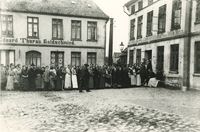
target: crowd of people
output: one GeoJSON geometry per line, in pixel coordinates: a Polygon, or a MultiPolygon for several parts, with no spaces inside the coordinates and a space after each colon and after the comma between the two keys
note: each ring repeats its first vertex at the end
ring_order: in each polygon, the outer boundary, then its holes
{"type": "Polygon", "coordinates": [[[74,89],[78,88],[81,93],[84,89],[89,93],[91,89],[106,88],[111,87],[115,88],[126,87],[143,86],[147,86],[150,79],[156,76],[152,69],[151,60],[145,60],[140,64],[136,64],[127,66],[115,65],[110,66],[106,65],[101,66],[90,64],[91,65],[85,64],[82,66],[70,66],[70,65],[63,67],[64,66],[56,67],[52,66],[40,67],[36,67],[35,65],[25,66],[25,65],[21,67],[20,64],[16,65],[11,64],[8,66],[1,65],[1,89],[4,90],[61,90],[70,89],[74,88],[74,89]]]}

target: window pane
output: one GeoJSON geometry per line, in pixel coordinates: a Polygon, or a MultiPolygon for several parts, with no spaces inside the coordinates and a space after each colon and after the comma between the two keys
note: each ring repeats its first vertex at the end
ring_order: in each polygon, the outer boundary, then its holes
{"type": "Polygon", "coordinates": [[[28,20],[28,22],[32,23],[30,22],[32,22],[32,18],[29,17],[28,20]]]}
{"type": "Polygon", "coordinates": [[[9,54],[9,63],[13,63],[14,65],[14,51],[10,51],[9,54]]]}

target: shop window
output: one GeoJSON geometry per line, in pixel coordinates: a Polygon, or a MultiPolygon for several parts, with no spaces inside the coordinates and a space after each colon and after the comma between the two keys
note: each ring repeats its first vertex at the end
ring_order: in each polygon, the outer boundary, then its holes
{"type": "Polygon", "coordinates": [[[81,39],[81,21],[73,20],[72,19],[71,28],[71,38],[72,40],[76,40],[80,41],[81,39]]]}
{"type": "Polygon", "coordinates": [[[37,51],[28,51],[30,52],[26,52],[26,65],[32,65],[32,64],[38,67],[42,66],[41,65],[41,53],[37,51]]]}
{"type": "Polygon", "coordinates": [[[13,37],[13,16],[11,15],[2,15],[1,18],[1,32],[2,36],[9,37],[13,37]]]}
{"type": "Polygon", "coordinates": [[[148,5],[149,5],[153,4],[153,0],[148,0],[148,5]]]}
{"type": "Polygon", "coordinates": [[[178,69],[179,57],[179,45],[177,44],[172,45],[170,47],[170,52],[171,50],[170,55],[170,72],[177,73],[178,73],[178,69]]]}
{"type": "Polygon", "coordinates": [[[133,65],[134,54],[134,50],[130,50],[129,55],[129,64],[132,65],[133,65]]]}
{"type": "Polygon", "coordinates": [[[196,22],[200,22],[200,0],[197,0],[196,13],[196,22]]]}
{"type": "Polygon", "coordinates": [[[56,40],[56,39],[60,40],[58,39],[63,39],[63,20],[61,19],[52,19],[52,39],[56,40]]]}
{"type": "Polygon", "coordinates": [[[160,33],[164,33],[165,32],[166,22],[166,5],[162,5],[164,6],[159,7],[159,11],[158,22],[158,35],[160,33]]]}
{"type": "Polygon", "coordinates": [[[181,0],[174,0],[173,2],[172,17],[172,22],[171,29],[174,30],[182,28],[181,27],[181,10],[182,4],[181,0]]]}
{"type": "Polygon", "coordinates": [[[194,59],[195,57],[194,71],[196,73],[200,73],[200,42],[196,42],[195,45],[195,50],[194,48],[195,52],[195,56],[194,59]]]}
{"type": "Polygon", "coordinates": [[[147,32],[146,36],[151,36],[152,34],[153,18],[153,11],[149,12],[147,14],[147,32]]]}
{"type": "Polygon", "coordinates": [[[81,66],[81,53],[79,52],[72,52],[71,55],[71,65],[74,66],[81,66]]]}
{"type": "Polygon", "coordinates": [[[143,0],[142,0],[138,2],[138,10],[141,10],[143,7],[143,0]]]}
{"type": "Polygon", "coordinates": [[[143,38],[142,37],[142,29],[143,21],[142,23],[143,19],[143,16],[139,16],[141,17],[138,17],[137,30],[137,39],[143,38]]]}
{"type": "Polygon", "coordinates": [[[87,29],[87,36],[88,38],[87,37],[88,41],[97,41],[97,22],[90,22],[92,21],[88,22],[87,29]]]}
{"type": "Polygon", "coordinates": [[[64,66],[64,52],[54,51],[52,51],[51,54],[51,66],[57,67],[64,66]]]}
{"type": "Polygon", "coordinates": [[[13,64],[15,64],[15,51],[13,50],[0,50],[0,64],[3,64],[4,66],[9,65],[12,63],[13,64]]]}
{"type": "Polygon", "coordinates": [[[137,64],[141,64],[141,49],[137,49],[136,54],[136,62],[137,64]]]}
{"type": "Polygon", "coordinates": [[[39,36],[39,21],[38,17],[28,17],[27,20],[27,24],[28,28],[27,29],[28,33],[28,37],[31,38],[38,38],[39,36]]]}
{"type": "Polygon", "coordinates": [[[96,53],[90,52],[88,52],[87,55],[87,63],[90,64],[96,64],[96,53]]]}
{"type": "Polygon", "coordinates": [[[135,30],[135,19],[132,19],[130,22],[130,40],[135,40],[135,34],[134,36],[135,30]]]}
{"type": "Polygon", "coordinates": [[[134,14],[135,12],[135,5],[132,5],[131,8],[131,14],[134,14]]]}

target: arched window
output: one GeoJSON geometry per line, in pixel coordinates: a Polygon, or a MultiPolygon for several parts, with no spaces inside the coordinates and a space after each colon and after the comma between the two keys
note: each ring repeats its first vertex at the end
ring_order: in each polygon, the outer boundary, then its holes
{"type": "Polygon", "coordinates": [[[26,53],[26,65],[32,65],[33,64],[37,66],[38,67],[42,66],[41,65],[41,53],[37,51],[29,51],[27,52],[26,53]]]}

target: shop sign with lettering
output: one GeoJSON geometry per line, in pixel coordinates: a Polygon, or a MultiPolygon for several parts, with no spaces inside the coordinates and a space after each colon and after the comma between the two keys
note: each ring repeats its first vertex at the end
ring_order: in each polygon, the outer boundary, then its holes
{"type": "Polygon", "coordinates": [[[22,38],[2,38],[4,37],[0,38],[0,43],[14,43],[29,44],[51,44],[66,45],[68,44],[71,45],[75,43],[73,41],[57,40],[40,39],[36,39],[22,38]]]}

